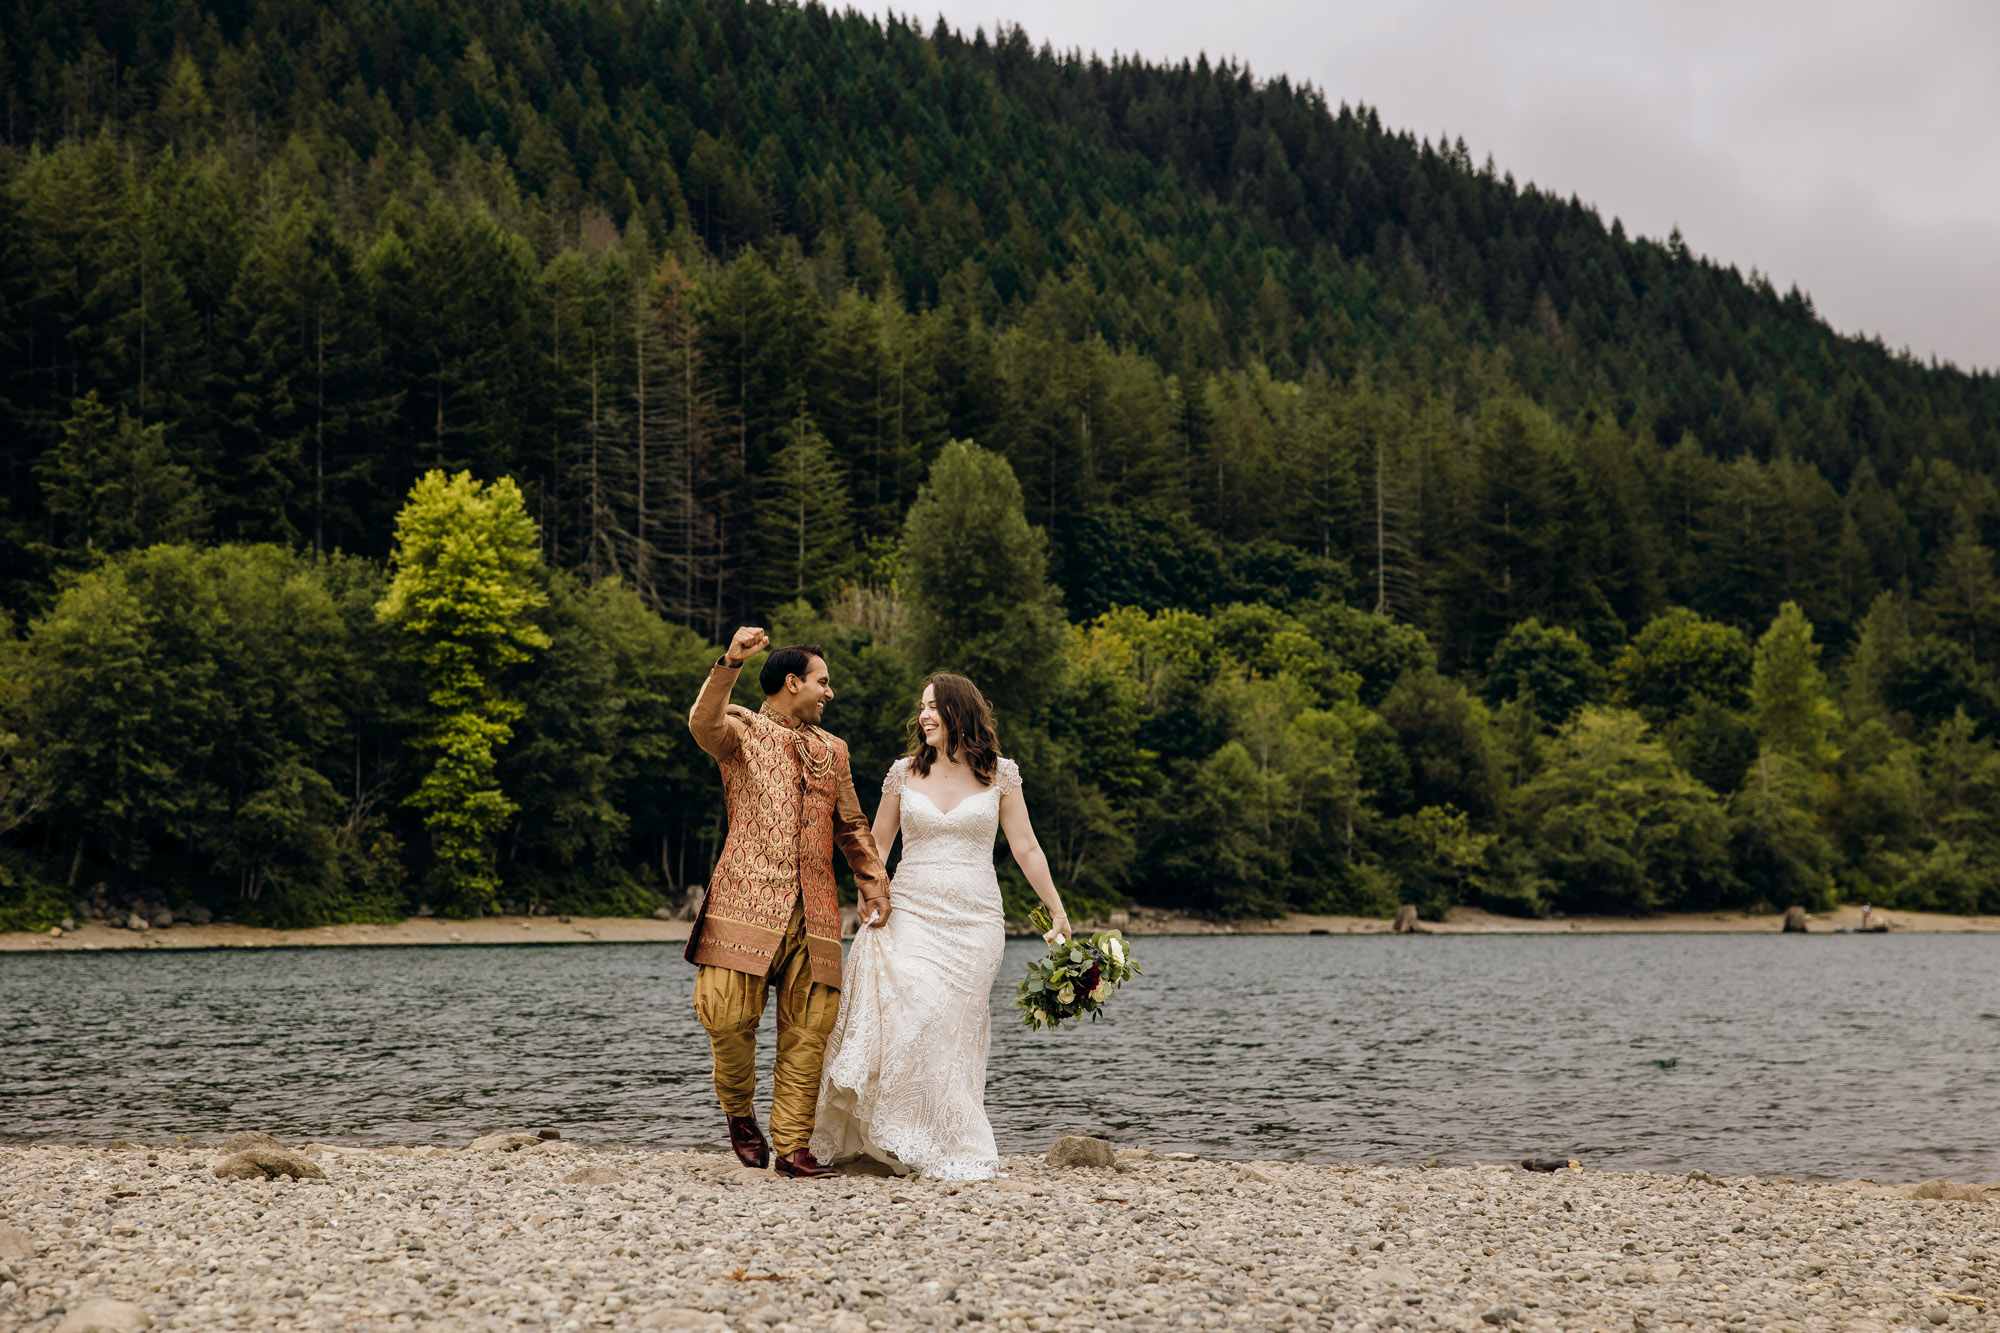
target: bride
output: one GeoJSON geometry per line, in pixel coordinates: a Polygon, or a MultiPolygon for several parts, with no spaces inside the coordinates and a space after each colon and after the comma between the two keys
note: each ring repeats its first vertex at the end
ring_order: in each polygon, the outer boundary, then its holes
{"type": "Polygon", "coordinates": [[[845,963],[839,1017],[828,1044],[811,1148],[818,1160],[833,1163],[865,1154],[940,1179],[982,1179],[995,1175],[999,1158],[983,1100],[990,1032],[990,994],[1002,961],[1005,939],[1002,901],[993,859],[996,829],[1005,829],[1012,854],[1053,919],[1048,940],[1070,935],[1069,925],[1031,824],[1014,761],[1000,757],[990,712],[978,689],[963,676],[938,672],[925,683],[909,754],[893,764],[872,831],[885,862],[900,830],[905,849],[892,881],[891,909],[883,918],[864,920],[845,963]]]}

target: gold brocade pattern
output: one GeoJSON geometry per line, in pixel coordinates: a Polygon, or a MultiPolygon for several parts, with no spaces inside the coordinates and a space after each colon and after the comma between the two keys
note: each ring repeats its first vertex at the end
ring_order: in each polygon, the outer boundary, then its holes
{"type": "Polygon", "coordinates": [[[806,942],[814,981],[839,988],[841,920],[832,860],[838,842],[866,893],[886,880],[853,788],[846,744],[817,727],[798,724],[768,708],[755,713],[725,705],[737,672],[720,667],[712,672],[689,720],[699,742],[716,757],[723,781],[729,829],[686,954],[690,961],[759,976],[769,975],[797,903],[803,902],[806,942]]]}

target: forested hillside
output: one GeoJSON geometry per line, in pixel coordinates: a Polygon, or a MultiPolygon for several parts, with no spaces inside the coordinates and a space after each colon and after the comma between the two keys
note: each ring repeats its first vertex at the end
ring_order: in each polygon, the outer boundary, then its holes
{"type": "Polygon", "coordinates": [[[868,764],[885,760],[920,667],[972,663],[941,621],[929,532],[1014,572],[967,596],[1025,637],[981,663],[1082,890],[1235,911],[1471,900],[1528,910],[1828,900],[1843,891],[1938,905],[2000,904],[2000,766],[1990,744],[2000,637],[2000,382],[1833,333],[1803,296],[1619,226],[1314,90],[1204,60],[1170,67],[1049,52],[1017,29],[967,34],[797,7],[709,0],[65,5],[0,8],[6,149],[0,155],[0,596],[9,612],[2,876],[36,921],[90,887],[300,920],[485,899],[426,891],[445,862],[416,786],[438,722],[386,606],[397,515],[426,471],[515,479],[534,535],[537,643],[491,678],[519,725],[499,742],[492,872],[514,898],[635,909],[703,874],[717,828],[711,787],[676,718],[708,647],[743,618],[818,629],[857,686],[846,726],[868,764]],[[1008,496],[1041,535],[983,548],[936,512],[940,450],[957,438],[1007,533],[1008,496]],[[127,701],[208,698],[201,723],[127,701]],[[249,888],[280,861],[292,867],[278,908],[249,888]],[[314,706],[278,705],[285,676],[311,676],[314,706]],[[267,669],[273,695],[223,689],[267,669]]]}

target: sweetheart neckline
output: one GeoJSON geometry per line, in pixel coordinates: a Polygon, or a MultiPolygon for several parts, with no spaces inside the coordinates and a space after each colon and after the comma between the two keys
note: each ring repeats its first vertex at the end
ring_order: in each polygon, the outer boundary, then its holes
{"type": "Polygon", "coordinates": [[[910,786],[905,783],[904,790],[909,793],[924,798],[941,817],[948,817],[972,801],[990,792],[998,790],[998,783],[987,786],[973,795],[962,798],[948,810],[941,807],[925,792],[910,786]]]}

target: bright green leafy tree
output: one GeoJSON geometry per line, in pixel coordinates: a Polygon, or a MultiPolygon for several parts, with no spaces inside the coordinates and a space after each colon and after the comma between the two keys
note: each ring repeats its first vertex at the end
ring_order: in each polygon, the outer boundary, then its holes
{"type": "Polygon", "coordinates": [[[1606,680],[1584,641],[1572,631],[1531,619],[1514,626],[1494,650],[1486,678],[1486,701],[1495,707],[1517,697],[1526,700],[1547,728],[1566,726],[1587,704],[1601,702],[1606,680]]]}
{"type": "Polygon", "coordinates": [[[1714,795],[1675,766],[1666,749],[1647,737],[1643,720],[1629,711],[1587,708],[1558,742],[1545,770],[1518,793],[1515,818],[1534,864],[1554,886],[1555,905],[1569,910],[1638,913],[1711,904],[1723,898],[1730,874],[1726,822],[1714,795]]]}
{"type": "Polygon", "coordinates": [[[1839,713],[1827,694],[1826,681],[1818,666],[1820,648],[1813,640],[1812,626],[1796,603],[1786,602],[1756,647],[1750,693],[1750,715],[1755,732],[1763,745],[1818,770],[1828,767],[1838,755],[1830,737],[1840,721],[1839,713]]]}
{"type": "Polygon", "coordinates": [[[1752,655],[1750,645],[1741,630],[1709,620],[1686,608],[1676,608],[1649,623],[1614,662],[1611,675],[1615,700],[1657,724],[1686,713],[1697,696],[1705,696],[1730,707],[1741,707],[1747,700],[1752,655]]]}
{"type": "Polygon", "coordinates": [[[496,781],[496,757],[525,709],[509,689],[508,671],[549,646],[550,638],[533,617],[549,600],[541,582],[536,527],[524,510],[520,489],[507,477],[485,486],[464,472],[449,476],[434,469],[419,480],[398,519],[394,577],[377,613],[400,631],[422,674],[427,701],[421,742],[431,764],[408,801],[423,814],[435,862],[429,879],[448,910],[477,913],[493,901],[499,882],[494,866],[496,838],[517,807],[496,781]]]}

